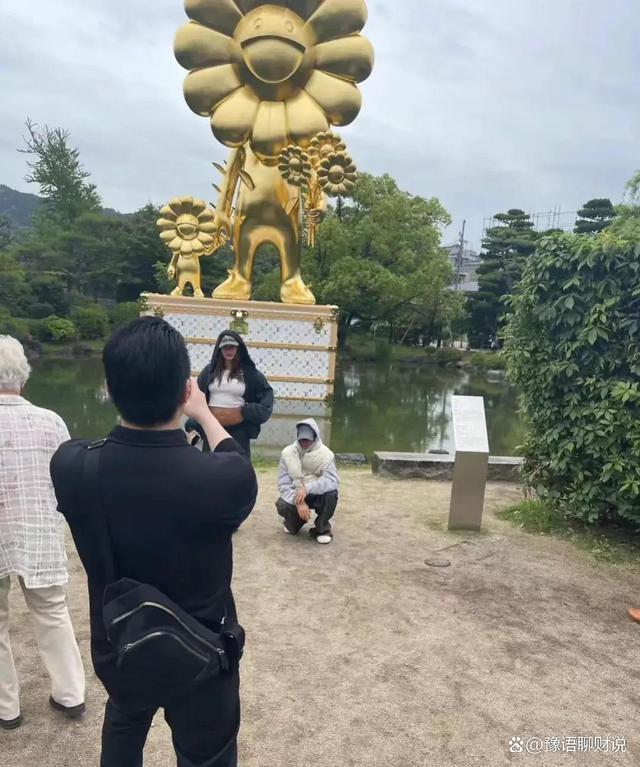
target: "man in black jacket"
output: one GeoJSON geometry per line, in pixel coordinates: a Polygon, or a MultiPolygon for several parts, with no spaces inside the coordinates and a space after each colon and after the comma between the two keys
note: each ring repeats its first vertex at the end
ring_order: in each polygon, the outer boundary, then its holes
{"type": "MultiPolygon", "coordinates": [[[[257,493],[256,476],[245,454],[213,416],[196,382],[190,379],[190,363],[184,341],[178,332],[160,318],[144,318],[117,331],[107,344],[103,355],[108,389],[123,423],[114,429],[100,450],[99,496],[108,519],[117,575],[153,585],[209,629],[218,632],[223,621],[237,619],[232,590],[232,535],[252,511],[257,493]],[[212,451],[208,455],[190,447],[180,426],[183,414],[196,419],[204,429],[212,451]]],[[[91,511],[91,488],[85,487],[83,471],[87,442],[76,440],[63,444],[52,460],[51,471],[60,511],[66,517],[88,577],[93,662],[97,674],[109,694],[103,731],[101,767],[140,767],[147,734],[156,710],[139,700],[136,689],[119,673],[114,650],[107,639],[102,618],[102,597],[107,582],[106,567],[98,544],[101,528],[91,511]]],[[[202,683],[194,693],[165,707],[165,717],[171,729],[179,767],[237,767],[236,738],[240,721],[238,669],[233,674],[202,683]]]]}

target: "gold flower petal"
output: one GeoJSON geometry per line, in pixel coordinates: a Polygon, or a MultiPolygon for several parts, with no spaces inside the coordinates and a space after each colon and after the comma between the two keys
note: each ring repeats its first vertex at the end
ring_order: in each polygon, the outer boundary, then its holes
{"type": "Polygon", "coordinates": [[[190,108],[197,114],[203,116],[209,116],[219,103],[232,93],[242,87],[241,83],[233,66],[229,64],[194,71],[189,73],[185,79],[184,88],[185,99],[190,108]]]}
{"type": "Polygon", "coordinates": [[[201,231],[198,238],[205,248],[213,244],[215,238],[211,234],[201,231]]]}
{"type": "MultiPolygon", "coordinates": [[[[261,6],[265,4],[265,0],[235,0],[236,4],[241,11],[246,14],[250,12],[256,8],[261,6]]],[[[269,3],[271,5],[277,5],[286,6],[286,0],[281,1],[277,0],[270,0],[269,3]]]]}
{"type": "Polygon", "coordinates": [[[298,95],[286,102],[286,115],[288,132],[290,141],[303,147],[307,147],[312,139],[316,134],[328,129],[328,120],[321,108],[305,91],[301,91],[298,95]]]}
{"type": "Polygon", "coordinates": [[[287,6],[299,16],[304,19],[309,19],[316,10],[323,0],[288,0],[287,6]]]}
{"type": "Polygon", "coordinates": [[[326,72],[349,80],[353,82],[361,82],[368,78],[373,69],[374,55],[373,47],[367,39],[360,35],[354,35],[345,38],[328,42],[316,46],[316,68],[326,72]]]}
{"type": "Polygon", "coordinates": [[[216,232],[217,228],[216,224],[212,221],[205,221],[199,225],[200,232],[204,233],[208,235],[216,232]]]}
{"type": "Polygon", "coordinates": [[[364,0],[325,0],[309,20],[308,23],[314,32],[318,43],[320,43],[358,33],[363,29],[367,19],[367,9],[364,0]]]}
{"type": "Polygon", "coordinates": [[[177,217],[169,205],[166,205],[161,208],[160,213],[163,218],[175,222],[177,217]]]}
{"type": "Polygon", "coordinates": [[[178,236],[176,236],[169,244],[169,246],[168,246],[171,250],[178,251],[180,250],[183,242],[182,238],[178,236]]]}
{"type": "Polygon", "coordinates": [[[203,253],[205,249],[204,245],[202,243],[199,239],[194,239],[196,240],[191,241],[193,253],[199,255],[203,253]]]}
{"type": "Polygon", "coordinates": [[[175,219],[171,220],[166,218],[161,218],[157,222],[158,229],[167,230],[176,230],[176,224],[175,219]]]}
{"type": "Polygon", "coordinates": [[[176,236],[176,232],[175,228],[169,231],[164,231],[159,234],[160,238],[167,244],[171,243],[176,236]]]}
{"type": "Polygon", "coordinates": [[[352,122],[357,116],[362,106],[362,95],[357,87],[351,83],[323,72],[314,70],[305,88],[308,94],[312,96],[326,113],[331,124],[338,126],[346,125],[352,122]]]}
{"type": "Polygon", "coordinates": [[[205,201],[195,198],[192,203],[191,212],[195,216],[199,218],[203,214],[207,207],[205,201]]]}
{"type": "Polygon", "coordinates": [[[230,63],[231,59],[230,54],[231,38],[195,22],[189,22],[179,29],[175,38],[174,51],[177,61],[185,68],[190,70],[230,63]]]}
{"type": "Polygon", "coordinates": [[[212,130],[216,138],[223,144],[230,147],[240,147],[249,139],[260,102],[250,89],[246,87],[236,91],[219,105],[212,114],[211,121],[212,130]]]}
{"type": "Polygon", "coordinates": [[[188,256],[193,253],[193,245],[192,241],[183,240],[180,249],[182,254],[188,256]]]}
{"type": "Polygon", "coordinates": [[[183,209],[182,198],[174,198],[169,202],[169,206],[176,218],[183,214],[184,210],[183,209]]]}
{"type": "Polygon", "coordinates": [[[289,143],[287,137],[285,104],[281,102],[262,102],[259,107],[255,122],[252,139],[252,147],[259,159],[268,161],[278,156],[284,147],[289,143]]]}
{"type": "Polygon", "coordinates": [[[216,31],[220,32],[227,35],[232,35],[242,16],[237,6],[233,0],[185,0],[185,9],[188,17],[205,25],[216,31]]]}

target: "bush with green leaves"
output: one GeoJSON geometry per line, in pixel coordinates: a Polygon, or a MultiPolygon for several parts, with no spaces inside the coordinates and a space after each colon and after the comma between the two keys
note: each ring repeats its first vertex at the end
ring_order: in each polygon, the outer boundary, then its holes
{"type": "Polygon", "coordinates": [[[0,308],[0,335],[6,335],[11,336],[24,343],[30,339],[31,335],[29,321],[11,316],[8,311],[0,308]]]}
{"type": "Polygon", "coordinates": [[[522,406],[529,427],[524,449],[526,479],[544,501],[566,514],[592,524],[613,520],[640,523],[640,307],[640,244],[606,231],[594,237],[561,234],[544,238],[527,264],[517,290],[508,303],[510,312],[505,336],[510,378],[522,391],[522,406]]]}
{"type": "Polygon", "coordinates": [[[113,327],[119,327],[128,323],[136,319],[140,316],[140,308],[137,302],[124,302],[114,306],[110,314],[110,319],[113,327]]]}
{"type": "Polygon", "coordinates": [[[73,309],[71,316],[72,321],[76,327],[80,340],[92,340],[104,338],[109,331],[110,327],[109,316],[107,312],[103,307],[96,305],[80,306],[73,309]]]}
{"type": "Polygon", "coordinates": [[[76,327],[72,321],[68,319],[58,317],[54,315],[42,320],[41,329],[41,336],[40,340],[51,342],[55,344],[60,344],[76,340],[78,334],[76,327]]]}
{"type": "Polygon", "coordinates": [[[45,303],[35,302],[28,307],[27,312],[28,317],[34,319],[43,319],[55,314],[55,308],[51,304],[45,303]]]}

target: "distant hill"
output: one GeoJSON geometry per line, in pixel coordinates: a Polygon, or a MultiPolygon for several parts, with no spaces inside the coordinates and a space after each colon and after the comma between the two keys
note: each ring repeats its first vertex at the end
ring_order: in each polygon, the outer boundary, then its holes
{"type": "Polygon", "coordinates": [[[32,194],[19,192],[4,185],[0,184],[0,216],[4,216],[8,218],[12,229],[19,229],[28,228],[31,224],[32,218],[34,214],[42,204],[42,200],[37,196],[32,194]]]}
{"type": "MultiPolygon", "coordinates": [[[[43,202],[41,198],[33,194],[20,192],[0,183],[0,217],[4,216],[8,218],[12,229],[16,230],[28,228],[31,226],[33,216],[41,206],[43,202]]],[[[122,214],[112,209],[103,209],[104,214],[120,218],[128,214],[122,214]]]]}

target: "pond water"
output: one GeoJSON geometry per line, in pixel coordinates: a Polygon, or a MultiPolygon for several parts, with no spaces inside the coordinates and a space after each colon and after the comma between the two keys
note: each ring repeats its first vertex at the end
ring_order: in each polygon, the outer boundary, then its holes
{"type": "MultiPolygon", "coordinates": [[[[363,453],[369,456],[376,450],[419,452],[434,450],[452,451],[451,396],[457,394],[485,397],[490,447],[492,455],[514,455],[524,433],[517,411],[516,391],[503,381],[489,381],[485,376],[427,366],[417,367],[394,366],[389,363],[355,363],[346,361],[338,365],[335,399],[330,421],[325,421],[325,427],[330,425],[330,446],[337,452],[363,453]]],[[[106,395],[100,358],[67,359],[47,357],[34,362],[34,370],[25,394],[33,403],[58,412],[65,421],[74,437],[98,438],[108,433],[116,422],[116,414],[106,395]]],[[[272,455],[274,446],[264,452],[272,455]]],[[[261,454],[259,442],[255,453],[261,454]]],[[[283,433],[289,434],[288,424],[283,433]]]]}

